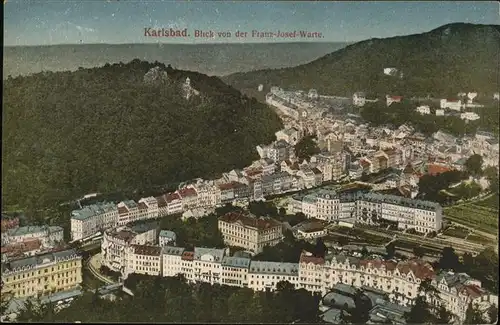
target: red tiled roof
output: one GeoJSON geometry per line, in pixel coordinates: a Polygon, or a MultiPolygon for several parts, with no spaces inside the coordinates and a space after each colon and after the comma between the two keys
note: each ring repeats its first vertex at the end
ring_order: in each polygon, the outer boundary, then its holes
{"type": "Polygon", "coordinates": [[[179,195],[176,193],[167,193],[165,196],[166,202],[169,203],[170,203],[175,200],[179,200],[181,199],[179,195]]]}
{"type": "Polygon", "coordinates": [[[162,249],[162,248],[158,246],[138,245],[131,245],[134,251],[134,254],[141,255],[156,256],[160,256],[162,249]]]}
{"type": "Polygon", "coordinates": [[[325,262],[324,258],[319,257],[309,256],[307,255],[303,252],[301,255],[300,259],[300,263],[312,263],[317,265],[321,265],[325,263],[325,262]]]}
{"type": "Polygon", "coordinates": [[[483,295],[484,294],[484,290],[476,285],[466,285],[462,290],[462,292],[466,293],[466,294],[474,299],[475,298],[477,298],[483,295]]]}
{"type": "Polygon", "coordinates": [[[429,263],[422,260],[414,259],[407,261],[398,263],[397,267],[400,273],[407,274],[411,270],[415,277],[421,279],[421,280],[434,277],[435,275],[434,271],[432,267],[429,263]]]}
{"type": "Polygon", "coordinates": [[[197,196],[197,195],[196,191],[192,188],[184,188],[177,191],[178,195],[182,198],[189,197],[197,196]]]}
{"type": "Polygon", "coordinates": [[[457,99],[447,99],[447,102],[459,102],[459,100],[457,99]]]}
{"type": "Polygon", "coordinates": [[[370,163],[367,161],[363,159],[360,160],[360,164],[362,167],[366,167],[370,166],[370,163]]]}
{"type": "Polygon", "coordinates": [[[218,186],[221,191],[224,190],[228,190],[233,189],[239,187],[240,187],[244,184],[235,181],[231,181],[231,182],[218,185],[218,186]]]}
{"type": "Polygon", "coordinates": [[[245,170],[246,175],[250,177],[255,176],[256,176],[262,173],[262,168],[258,168],[256,169],[251,169],[245,170]]]}
{"type": "Polygon", "coordinates": [[[242,222],[246,226],[256,228],[260,230],[266,230],[275,227],[281,227],[281,223],[273,219],[269,218],[259,218],[246,214],[243,212],[230,212],[218,218],[219,220],[230,223],[234,223],[238,221],[242,222]]]}
{"type": "Polygon", "coordinates": [[[194,252],[186,251],[184,252],[183,252],[181,256],[181,260],[185,260],[192,261],[194,258],[194,252]]]}
{"type": "Polygon", "coordinates": [[[428,164],[427,167],[427,174],[434,176],[451,170],[452,169],[446,166],[435,164],[428,164]]]}

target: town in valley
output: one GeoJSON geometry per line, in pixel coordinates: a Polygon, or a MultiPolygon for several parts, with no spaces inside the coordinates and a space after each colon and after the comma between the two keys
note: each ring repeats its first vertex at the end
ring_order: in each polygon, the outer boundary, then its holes
{"type": "MultiPolygon", "coordinates": [[[[271,142],[252,147],[254,160],[213,177],[196,177],[125,194],[107,193],[85,193],[52,207],[39,207],[39,211],[65,211],[58,217],[50,215],[35,219],[20,207],[1,211],[1,263],[2,322],[57,322],[124,321],[120,314],[133,314],[147,321],[203,322],[245,322],[262,316],[257,322],[398,324],[430,323],[443,324],[496,324],[498,307],[498,173],[500,154],[498,128],[493,126],[491,109],[499,110],[500,92],[484,91],[469,85],[449,96],[430,91],[428,96],[404,91],[379,93],[371,89],[357,89],[347,96],[318,84],[312,89],[302,89],[288,79],[277,85],[271,78],[253,80],[251,92],[257,99],[241,95],[241,110],[248,109],[248,117],[257,116],[250,104],[261,105],[281,123],[271,142]]],[[[151,69],[139,72],[142,61],[60,73],[66,84],[71,74],[129,68],[139,75],[139,86],[170,97],[175,105],[218,105],[224,93],[209,98],[210,88],[195,75],[155,62],[151,69]]],[[[250,29],[249,37],[324,38],[324,32],[263,32],[250,29]]],[[[380,78],[398,84],[408,76],[406,69],[396,65],[376,68],[380,78]]],[[[187,37],[187,30],[176,26],[162,29],[144,28],[144,36],[187,37]]],[[[132,109],[124,107],[115,116],[125,128],[139,121],[127,118],[132,109]]],[[[186,149],[179,157],[190,157],[192,165],[203,164],[204,156],[186,149]]],[[[116,144],[116,155],[122,155],[134,142],[116,144]]],[[[213,31],[199,29],[194,37],[214,37],[213,31]]],[[[207,120],[207,127],[216,134],[221,126],[207,120]]],[[[135,103],[147,116],[150,103],[135,103]]],[[[218,153],[220,159],[231,159],[231,153],[218,153]]],[[[221,143],[234,132],[232,128],[220,139],[221,143]]],[[[224,84],[221,80],[211,76],[208,82],[224,84]]],[[[9,77],[10,87],[21,81],[9,77]]],[[[34,156],[43,150],[33,145],[34,156]]],[[[41,72],[40,79],[54,73],[41,72]]],[[[171,143],[165,143],[164,150],[171,150],[171,143]]]]}

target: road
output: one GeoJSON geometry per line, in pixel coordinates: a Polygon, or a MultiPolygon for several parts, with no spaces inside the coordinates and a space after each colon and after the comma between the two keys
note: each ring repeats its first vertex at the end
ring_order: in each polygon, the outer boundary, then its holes
{"type": "Polygon", "coordinates": [[[107,284],[114,284],[115,282],[109,278],[102,275],[98,271],[101,265],[101,254],[99,253],[94,255],[87,259],[85,263],[85,267],[92,273],[92,275],[101,281],[107,284]]]}

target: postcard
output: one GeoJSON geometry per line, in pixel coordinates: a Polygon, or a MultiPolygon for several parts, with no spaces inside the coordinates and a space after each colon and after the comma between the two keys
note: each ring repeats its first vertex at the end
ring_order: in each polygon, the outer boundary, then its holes
{"type": "Polygon", "coordinates": [[[343,1],[260,1],[4,0],[3,112],[2,117],[1,318],[3,322],[148,323],[494,324],[498,321],[499,106],[500,7],[497,2],[343,1]]]}

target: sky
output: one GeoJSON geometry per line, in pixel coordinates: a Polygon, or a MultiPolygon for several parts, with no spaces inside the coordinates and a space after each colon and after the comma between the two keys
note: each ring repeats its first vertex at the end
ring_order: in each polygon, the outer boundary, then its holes
{"type": "Polygon", "coordinates": [[[22,0],[8,0],[4,5],[4,45],[25,45],[85,44],[96,43],[118,44],[131,43],[210,43],[308,41],[337,42],[354,42],[376,37],[380,38],[426,32],[448,23],[461,22],[484,24],[500,24],[500,4],[494,1],[451,2],[447,1],[417,2],[375,2],[261,1],[184,1],[84,0],[61,1],[57,0],[34,1],[22,0]],[[286,39],[274,37],[260,38],[250,38],[252,30],[263,32],[292,31],[321,32],[321,38],[309,39],[286,39]],[[145,28],[187,29],[190,36],[177,38],[145,36],[145,28]],[[194,38],[194,30],[214,31],[214,37],[194,38]],[[249,32],[246,38],[234,37],[237,30],[249,32]],[[231,37],[219,37],[217,32],[231,31],[231,37]]]}

